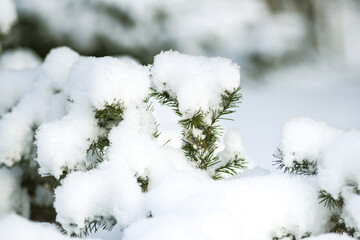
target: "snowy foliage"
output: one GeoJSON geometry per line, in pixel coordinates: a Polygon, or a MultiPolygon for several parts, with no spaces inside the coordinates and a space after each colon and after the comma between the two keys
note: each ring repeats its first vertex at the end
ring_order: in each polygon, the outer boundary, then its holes
{"type": "Polygon", "coordinates": [[[160,54],[155,57],[152,69],[153,84],[156,92],[167,92],[172,98],[176,98],[179,104],[179,111],[184,118],[191,117],[200,109],[205,111],[216,110],[221,106],[217,106],[221,101],[221,93],[226,90],[231,91],[239,86],[240,82],[240,76],[239,67],[228,59],[218,58],[210,58],[190,56],[181,54],[177,52],[168,51],[160,54]]]}
{"type": "Polygon", "coordinates": [[[332,128],[323,122],[305,118],[297,118],[289,121],[285,124],[282,141],[277,154],[279,167],[284,169],[285,171],[298,174],[315,175],[320,188],[318,199],[332,212],[333,232],[346,232],[351,235],[359,237],[359,208],[356,206],[359,204],[360,194],[359,186],[360,180],[359,176],[360,168],[360,132],[355,130],[345,132],[332,128]]]}
{"type": "Polygon", "coordinates": [[[68,42],[80,51],[94,53],[100,50],[105,45],[118,51],[125,49],[140,57],[145,53],[152,56],[162,49],[172,48],[185,52],[196,54],[208,53],[212,55],[220,55],[235,58],[247,57],[250,53],[255,54],[261,53],[271,57],[276,57],[297,49],[301,46],[305,33],[305,22],[297,13],[287,14],[277,14],[275,18],[271,14],[264,1],[256,0],[206,0],[192,0],[190,5],[187,0],[170,0],[166,1],[154,0],[149,1],[139,0],[135,1],[121,0],[79,0],[75,3],[71,0],[58,1],[54,0],[31,0],[16,0],[16,7],[19,15],[32,24],[41,25],[41,34],[47,34],[47,37],[61,43],[68,42]],[[264,43],[261,39],[268,39],[264,43]]]}
{"type": "Polygon", "coordinates": [[[221,120],[230,119],[241,99],[239,66],[227,59],[189,56],[173,51],[163,52],[156,56],[152,65],[144,66],[128,58],[100,57],[84,57],[65,47],[52,50],[41,65],[32,68],[0,70],[0,123],[0,144],[0,182],[7,182],[0,187],[0,233],[6,239],[18,239],[25,236],[31,239],[70,239],[59,233],[49,224],[33,223],[11,213],[32,217],[34,206],[54,207],[58,229],[70,235],[83,236],[101,228],[115,231],[114,226],[121,227],[124,240],[153,239],[299,239],[312,236],[314,240],[329,239],[345,240],[349,237],[332,234],[322,235],[330,232],[345,233],[355,237],[359,236],[360,216],[359,174],[360,170],[360,133],[355,130],[347,132],[333,128],[325,123],[306,118],[293,119],[285,124],[276,162],[279,167],[290,173],[272,172],[256,168],[247,157],[239,131],[223,129],[221,120]],[[182,148],[174,148],[158,142],[158,124],[153,116],[151,101],[158,101],[173,108],[181,128],[182,148]],[[10,232],[15,225],[25,232],[10,232]],[[34,186],[24,184],[29,177],[34,186]],[[222,140],[224,147],[219,147],[222,140]]]}
{"type": "Polygon", "coordinates": [[[34,129],[42,123],[45,119],[46,112],[49,106],[51,98],[57,91],[59,91],[66,80],[68,72],[73,63],[78,58],[78,54],[67,48],[59,48],[50,53],[42,65],[38,68],[27,70],[23,70],[26,72],[6,71],[1,71],[0,74],[4,73],[5,77],[0,79],[0,83],[4,82],[3,92],[1,95],[2,98],[6,99],[5,104],[0,110],[3,114],[0,120],[0,134],[3,139],[7,139],[7,141],[1,141],[0,146],[0,163],[11,167],[23,157],[30,154],[33,139],[34,129]],[[7,82],[11,79],[10,84],[7,82]],[[9,91],[5,90],[9,87],[9,91]]]}

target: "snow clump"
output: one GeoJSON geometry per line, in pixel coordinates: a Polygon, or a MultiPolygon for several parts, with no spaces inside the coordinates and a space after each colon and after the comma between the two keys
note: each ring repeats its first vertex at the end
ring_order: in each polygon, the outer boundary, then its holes
{"type": "Polygon", "coordinates": [[[3,114],[0,120],[0,137],[8,140],[0,142],[0,163],[11,167],[15,163],[21,160],[23,156],[29,155],[32,145],[34,130],[38,126],[45,120],[45,114],[48,108],[51,98],[57,91],[61,90],[71,66],[78,59],[78,54],[66,47],[53,49],[46,58],[43,64],[39,67],[35,69],[31,69],[18,72],[8,71],[0,72],[0,84],[6,85],[5,89],[9,88],[15,90],[5,91],[2,89],[4,93],[0,98],[9,96],[9,100],[5,101],[5,105],[1,106],[0,110],[3,114]],[[8,80],[13,76],[15,77],[13,82],[8,80]],[[6,86],[7,82],[11,84],[6,86]]]}
{"type": "Polygon", "coordinates": [[[221,95],[225,90],[232,91],[240,85],[240,75],[239,66],[228,59],[218,57],[214,58],[199,57],[182,54],[175,51],[169,51],[161,53],[155,57],[152,69],[153,87],[159,92],[168,92],[170,96],[177,99],[179,103],[179,109],[184,118],[193,116],[196,111],[200,109],[207,111],[211,109],[217,110],[221,101],[221,95]]]}
{"type": "Polygon", "coordinates": [[[40,165],[40,173],[44,175],[51,174],[58,179],[64,170],[80,169],[87,166],[86,159],[87,151],[92,141],[102,133],[98,127],[94,111],[96,109],[100,110],[104,108],[106,102],[110,104],[115,101],[119,101],[127,108],[137,107],[147,96],[150,83],[148,69],[131,60],[108,57],[101,58],[87,57],[82,57],[74,65],[70,73],[60,97],[55,99],[50,109],[51,114],[48,114],[49,121],[41,125],[36,135],[36,143],[38,147],[38,155],[37,160],[40,165]]]}

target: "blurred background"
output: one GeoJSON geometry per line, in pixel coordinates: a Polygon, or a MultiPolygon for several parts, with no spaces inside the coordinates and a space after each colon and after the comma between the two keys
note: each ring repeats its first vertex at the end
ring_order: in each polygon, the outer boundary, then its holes
{"type": "MultiPolygon", "coordinates": [[[[23,69],[37,66],[50,50],[55,47],[66,45],[83,55],[100,56],[110,55],[115,56],[127,55],[144,64],[152,63],[153,57],[161,51],[171,49],[194,55],[217,56],[230,58],[241,66],[243,102],[234,117],[235,121],[225,123],[227,127],[240,129],[248,156],[264,168],[271,168],[272,156],[280,140],[282,124],[291,117],[305,116],[325,121],[331,125],[346,130],[360,128],[360,0],[355,0],[0,0],[0,69],[23,69]]],[[[180,143],[175,118],[163,117],[168,116],[167,109],[159,109],[155,113],[160,120],[161,142],[171,138],[171,144],[177,147],[180,143]]]]}

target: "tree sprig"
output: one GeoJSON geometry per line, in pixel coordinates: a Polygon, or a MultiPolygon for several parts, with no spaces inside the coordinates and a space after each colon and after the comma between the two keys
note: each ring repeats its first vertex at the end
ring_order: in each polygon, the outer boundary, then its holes
{"type": "MultiPolygon", "coordinates": [[[[216,151],[218,150],[220,138],[223,133],[221,126],[217,124],[220,119],[231,120],[230,118],[225,118],[224,116],[234,113],[236,108],[240,102],[241,96],[240,91],[240,87],[232,89],[232,91],[226,90],[221,94],[221,101],[218,108],[206,110],[200,108],[189,118],[179,120],[178,122],[182,129],[182,148],[188,160],[195,163],[198,168],[206,170],[220,162],[220,158],[216,151]],[[210,122],[206,121],[210,117],[210,122]]],[[[157,92],[154,88],[152,91],[151,96],[157,100],[160,104],[169,106],[179,117],[183,116],[179,109],[179,103],[177,99],[170,95],[168,91],[157,92]]],[[[216,169],[214,174],[212,177],[215,179],[221,179],[221,173],[226,173],[232,175],[236,174],[237,170],[245,168],[245,162],[237,156],[233,159],[230,159],[225,165],[216,169]]]]}
{"type": "Polygon", "coordinates": [[[304,159],[300,161],[293,161],[292,166],[285,166],[283,158],[284,158],[283,153],[280,149],[277,149],[277,153],[273,154],[273,156],[278,159],[273,161],[273,166],[277,166],[277,169],[283,170],[285,172],[283,173],[288,173],[300,175],[316,175],[317,173],[317,162],[304,159]]]}

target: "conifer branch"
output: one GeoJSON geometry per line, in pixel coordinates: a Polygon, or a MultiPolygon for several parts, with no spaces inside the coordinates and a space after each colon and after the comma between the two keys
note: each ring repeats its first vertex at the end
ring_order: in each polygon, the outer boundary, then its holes
{"type": "Polygon", "coordinates": [[[148,190],[149,181],[149,177],[147,176],[138,176],[137,179],[137,181],[141,188],[143,193],[147,192],[148,190]]]}
{"type": "Polygon", "coordinates": [[[110,104],[107,102],[105,102],[104,107],[103,109],[96,109],[94,110],[95,114],[95,117],[98,121],[98,125],[103,128],[104,128],[109,131],[113,126],[117,126],[123,119],[123,114],[125,110],[124,104],[119,100],[114,99],[114,101],[110,104]]]}
{"type": "Polygon", "coordinates": [[[316,175],[317,173],[317,163],[313,161],[310,161],[306,159],[304,159],[300,161],[293,161],[292,166],[286,166],[283,161],[283,154],[281,150],[277,148],[277,153],[272,155],[278,159],[273,161],[273,166],[277,166],[277,169],[283,170],[285,172],[283,173],[288,173],[300,175],[316,175]]]}
{"type": "Polygon", "coordinates": [[[224,115],[228,115],[233,113],[237,111],[233,109],[238,108],[238,106],[241,102],[242,94],[240,93],[241,87],[239,86],[231,91],[225,90],[221,97],[220,109],[218,110],[213,110],[212,115],[212,125],[220,119],[227,120],[234,120],[232,119],[223,117],[224,115]]]}
{"type": "Polygon", "coordinates": [[[231,175],[235,175],[239,169],[245,169],[248,163],[244,158],[240,158],[239,155],[239,153],[236,153],[234,157],[227,162],[224,166],[219,167],[215,169],[215,175],[212,177],[215,179],[221,179],[222,177],[221,175],[222,173],[231,175]]]}
{"type": "MultiPolygon", "coordinates": [[[[231,120],[228,118],[224,118],[223,116],[231,114],[235,112],[234,108],[236,108],[240,102],[241,97],[240,90],[240,86],[232,91],[225,90],[221,95],[221,101],[218,109],[214,110],[210,109],[206,111],[199,109],[194,113],[192,117],[186,119],[182,119],[178,122],[182,129],[182,148],[186,157],[191,161],[195,163],[198,168],[206,170],[210,167],[220,163],[220,158],[216,153],[220,139],[223,133],[221,127],[216,124],[220,119],[231,120]],[[209,123],[205,120],[210,113],[211,115],[211,122],[209,123]]],[[[158,92],[153,89],[152,90],[151,96],[155,98],[160,104],[170,106],[176,114],[181,117],[182,115],[179,109],[179,105],[178,100],[170,95],[168,91],[158,92]]],[[[244,162],[240,159],[236,158],[231,160],[224,166],[215,171],[214,179],[220,179],[220,173],[226,173],[232,175],[236,174],[236,170],[245,168],[244,162]]]]}
{"type": "MultiPolygon", "coordinates": [[[[97,139],[92,141],[87,150],[87,153],[91,153],[92,156],[96,155],[96,162],[90,164],[84,163],[85,167],[89,170],[96,168],[97,164],[104,161],[105,157],[107,154],[107,149],[110,145],[110,142],[108,138],[108,135],[111,129],[119,124],[123,120],[123,116],[125,109],[124,104],[119,100],[114,99],[112,103],[105,102],[103,109],[94,109],[95,117],[97,120],[98,126],[102,128],[106,132],[102,135],[97,137],[97,139]]],[[[85,227],[81,231],[80,236],[86,236],[93,232],[95,232],[99,229],[110,230],[116,225],[116,220],[114,217],[106,218],[102,216],[98,216],[93,220],[86,219],[85,223],[85,227]]],[[[60,185],[63,178],[71,171],[65,166],[64,171],[59,180],[51,176],[47,177],[49,183],[56,187],[60,185]]],[[[60,226],[62,225],[58,224],[58,229],[63,232],[67,232],[60,226]]],[[[72,236],[76,236],[74,233],[72,236]]]]}
{"type": "MultiPolygon", "coordinates": [[[[331,232],[333,233],[344,234],[344,233],[352,237],[355,237],[357,231],[355,228],[351,227],[347,227],[343,218],[338,214],[333,214],[335,215],[332,215],[330,220],[333,224],[333,226],[330,231],[331,232]]],[[[360,239],[359,235],[356,239],[360,239]]]]}
{"type": "MultiPolygon", "coordinates": [[[[116,224],[117,224],[117,220],[112,216],[106,218],[102,216],[97,216],[93,219],[91,220],[86,218],[85,223],[83,228],[79,229],[80,233],[78,234],[74,233],[70,233],[71,237],[84,237],[88,236],[92,233],[96,232],[100,229],[104,230],[111,231],[116,224]]],[[[62,225],[58,223],[55,223],[56,227],[57,227],[58,231],[64,234],[68,234],[68,232],[64,229],[62,225]]],[[[70,226],[76,229],[78,225],[74,223],[70,223],[70,226]]]]}
{"type": "Polygon", "coordinates": [[[110,217],[104,218],[103,216],[99,216],[92,220],[86,220],[86,222],[85,227],[80,231],[82,231],[79,237],[82,237],[87,236],[98,231],[100,229],[104,230],[111,231],[113,228],[117,223],[116,219],[114,217],[110,217]]]}
{"type": "Polygon", "coordinates": [[[105,154],[106,154],[106,149],[110,146],[110,142],[107,136],[98,136],[97,140],[94,140],[90,145],[87,151],[87,153],[91,153],[92,156],[95,155],[97,156],[97,163],[103,162],[105,154]]]}
{"type": "MultiPolygon", "coordinates": [[[[273,237],[272,240],[276,240],[285,239],[297,240],[294,234],[290,233],[286,234],[280,237],[273,237]]],[[[303,239],[307,238],[311,236],[311,232],[306,232],[302,237],[301,235],[301,239],[303,239]]]]}
{"type": "Polygon", "coordinates": [[[169,93],[166,91],[161,92],[157,92],[155,89],[151,88],[150,91],[150,97],[152,97],[158,101],[161,105],[165,105],[173,109],[173,110],[177,115],[181,117],[182,115],[179,110],[179,104],[177,99],[173,97],[171,97],[169,93]]]}
{"type": "Polygon", "coordinates": [[[340,209],[343,207],[344,203],[342,196],[339,196],[338,199],[333,198],[332,195],[324,190],[320,190],[319,193],[318,197],[320,205],[322,203],[323,203],[325,207],[329,208],[330,210],[333,209],[333,210],[340,209]]]}

